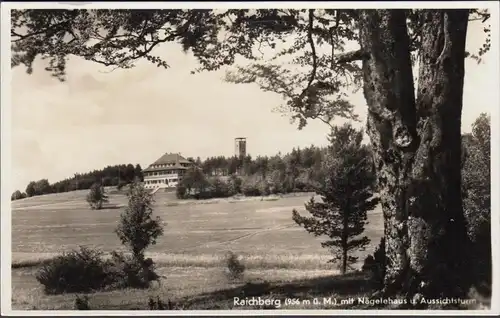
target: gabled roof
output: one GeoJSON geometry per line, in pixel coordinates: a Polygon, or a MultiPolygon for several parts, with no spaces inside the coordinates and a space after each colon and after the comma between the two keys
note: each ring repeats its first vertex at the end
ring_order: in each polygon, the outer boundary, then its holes
{"type": "Polygon", "coordinates": [[[175,153],[165,153],[164,155],[155,161],[152,165],[168,164],[177,163],[192,163],[183,157],[179,154],[175,153]]]}
{"type": "Polygon", "coordinates": [[[181,169],[187,169],[180,164],[192,164],[190,161],[183,157],[179,154],[175,153],[166,153],[154,162],[146,169],[143,171],[156,171],[160,170],[181,169]],[[171,165],[168,167],[162,167],[159,165],[171,165]]]}

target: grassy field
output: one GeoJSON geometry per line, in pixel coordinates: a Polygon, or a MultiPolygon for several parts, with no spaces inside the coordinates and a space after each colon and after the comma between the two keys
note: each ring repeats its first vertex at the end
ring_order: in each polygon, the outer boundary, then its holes
{"type": "MultiPolygon", "coordinates": [[[[299,293],[325,287],[332,293],[337,293],[336,284],[363,284],[364,278],[357,273],[341,279],[329,279],[338,272],[336,266],[327,262],[330,256],[328,251],[320,247],[321,239],[313,236],[295,224],[291,219],[292,208],[304,213],[304,203],[311,195],[305,194],[281,198],[264,198],[213,200],[198,202],[176,200],[172,193],[159,192],[155,193],[155,214],[160,216],[165,223],[165,234],[149,251],[150,256],[157,262],[160,273],[166,277],[160,284],[147,291],[131,290],[96,293],[90,297],[90,305],[102,309],[139,309],[144,307],[148,296],[157,295],[177,300],[185,307],[196,308],[214,308],[229,306],[233,296],[241,292],[261,294],[269,293],[278,294],[288,288],[290,284],[298,284],[296,289],[299,293]],[[247,270],[243,281],[236,283],[227,281],[223,273],[222,259],[228,250],[241,255],[247,270]],[[318,278],[324,283],[318,285],[318,278]]],[[[68,193],[42,196],[13,202],[12,219],[12,268],[13,309],[72,309],[75,295],[48,296],[43,294],[41,287],[34,277],[37,263],[65,251],[74,249],[81,245],[100,249],[106,252],[123,249],[113,231],[126,202],[124,194],[111,194],[108,206],[104,210],[94,211],[89,209],[84,199],[86,190],[68,193]]],[[[358,253],[361,262],[368,252],[372,252],[383,233],[381,210],[370,212],[366,234],[373,240],[366,251],[358,253]]]]}

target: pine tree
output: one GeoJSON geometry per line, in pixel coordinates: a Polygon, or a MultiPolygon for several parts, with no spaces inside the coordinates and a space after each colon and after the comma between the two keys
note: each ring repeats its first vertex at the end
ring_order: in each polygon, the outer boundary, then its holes
{"type": "Polygon", "coordinates": [[[102,208],[103,203],[108,202],[108,197],[105,192],[104,189],[101,184],[97,183],[94,183],[91,187],[86,199],[92,209],[94,209],[98,210],[102,208]]]}
{"type": "Polygon", "coordinates": [[[331,144],[328,157],[323,166],[325,178],[316,189],[316,193],[320,195],[322,202],[316,201],[313,197],[305,206],[311,217],[302,216],[294,209],[293,214],[293,220],[315,236],[328,236],[328,240],[322,243],[323,247],[330,249],[334,257],[330,262],[341,261],[341,269],[342,273],[346,272],[348,264],[356,261],[357,257],[350,255],[352,251],[362,249],[371,241],[365,236],[361,236],[367,223],[367,212],[373,209],[379,202],[378,198],[373,198],[373,191],[375,176],[370,163],[370,154],[366,146],[361,144],[363,134],[347,124],[341,127],[333,127],[329,140],[331,144]]]}

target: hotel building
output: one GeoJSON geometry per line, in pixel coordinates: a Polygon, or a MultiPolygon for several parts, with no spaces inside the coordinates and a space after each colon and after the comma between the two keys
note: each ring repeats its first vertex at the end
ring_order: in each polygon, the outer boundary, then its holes
{"type": "Polygon", "coordinates": [[[162,188],[172,188],[177,186],[177,185],[182,179],[187,169],[194,164],[180,155],[181,154],[166,153],[147,168],[143,172],[145,188],[149,189],[162,188]]]}

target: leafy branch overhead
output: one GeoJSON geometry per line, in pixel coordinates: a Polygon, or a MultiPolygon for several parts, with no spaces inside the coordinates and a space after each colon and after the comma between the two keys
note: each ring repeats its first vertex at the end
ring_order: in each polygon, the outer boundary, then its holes
{"type": "MultiPolygon", "coordinates": [[[[361,87],[362,81],[360,65],[357,61],[368,57],[360,50],[345,52],[348,45],[358,47],[358,26],[359,10],[345,9],[305,9],[171,10],[78,10],[13,10],[11,14],[12,66],[25,65],[29,74],[33,71],[33,63],[38,56],[49,61],[46,70],[62,81],[66,75],[66,63],[69,56],[74,55],[109,67],[125,69],[134,67],[137,60],[146,59],[159,67],[168,68],[168,52],[157,56],[153,50],[163,43],[179,43],[185,52],[192,52],[200,66],[192,72],[219,70],[222,66],[235,66],[234,70],[228,72],[225,80],[235,83],[255,83],[263,90],[280,94],[286,101],[278,110],[292,113],[302,129],[308,119],[318,119],[328,124],[337,116],[353,119],[357,118],[347,98],[348,93],[361,87]],[[249,64],[239,63],[238,57],[244,58],[249,64]]],[[[422,28],[424,24],[422,10],[406,10],[407,23],[414,63],[418,57],[422,28]]],[[[483,30],[488,36],[482,48],[469,56],[479,61],[490,48],[490,25],[483,30]]],[[[470,10],[470,20],[484,22],[488,21],[489,13],[484,10],[470,10]]]]}

